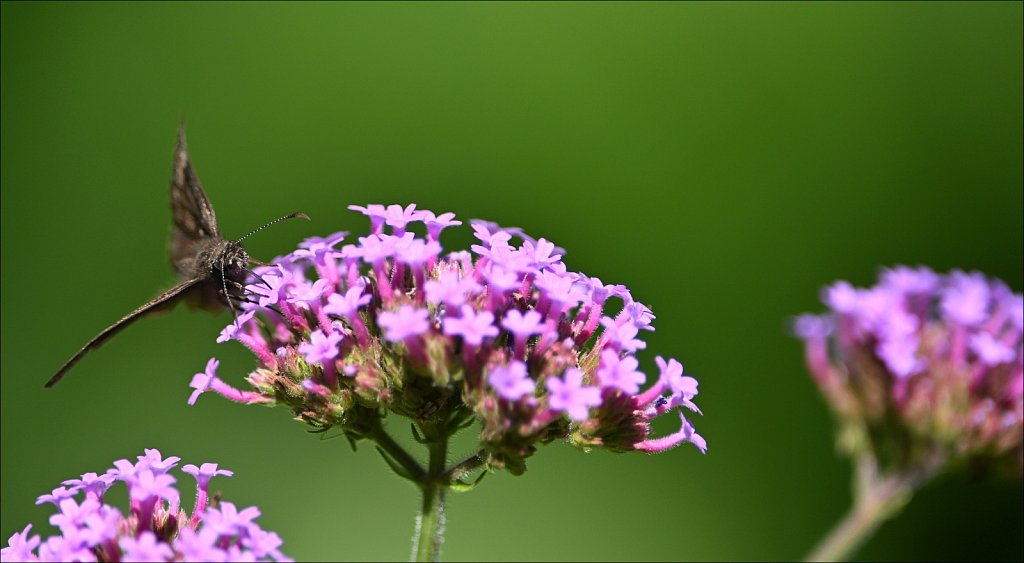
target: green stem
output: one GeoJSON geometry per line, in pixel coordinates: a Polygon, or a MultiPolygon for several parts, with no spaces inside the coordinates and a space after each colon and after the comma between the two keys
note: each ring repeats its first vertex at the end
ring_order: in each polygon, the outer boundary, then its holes
{"type": "Polygon", "coordinates": [[[386,432],[378,419],[374,419],[367,435],[373,441],[408,473],[408,478],[418,483],[425,476],[426,472],[411,454],[410,454],[386,432]]]}
{"type": "Polygon", "coordinates": [[[874,458],[865,458],[858,461],[855,479],[854,502],[850,510],[843,518],[806,558],[805,561],[844,561],[849,559],[865,541],[869,539],[882,523],[898,514],[909,501],[914,492],[937,472],[941,464],[938,460],[919,469],[884,476],[879,474],[874,458]]]}
{"type": "Polygon", "coordinates": [[[414,542],[413,555],[415,561],[440,561],[440,552],[444,537],[445,516],[444,505],[446,488],[443,486],[431,485],[422,487],[423,495],[421,509],[417,517],[417,535],[414,542]]]}
{"type": "Polygon", "coordinates": [[[445,469],[448,441],[447,433],[443,431],[436,433],[424,430],[424,434],[428,439],[427,445],[430,457],[426,474],[420,482],[422,497],[421,509],[417,519],[417,531],[414,541],[412,557],[416,561],[439,561],[444,537],[445,517],[445,497],[448,486],[445,469]]]}

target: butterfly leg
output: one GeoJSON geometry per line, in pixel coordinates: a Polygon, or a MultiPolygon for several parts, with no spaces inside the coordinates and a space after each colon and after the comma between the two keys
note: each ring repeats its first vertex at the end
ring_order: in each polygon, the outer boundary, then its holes
{"type": "MultiPolygon", "coordinates": [[[[222,255],[220,262],[220,269],[222,281],[222,290],[227,303],[233,314],[235,324],[238,325],[238,311],[233,300],[231,295],[228,291],[227,286],[227,278],[224,274],[225,269],[225,261],[222,255]]],[[[231,283],[237,283],[233,279],[231,283]]]]}
{"type": "Polygon", "coordinates": [[[259,303],[258,300],[254,300],[248,296],[244,295],[241,297],[236,298],[236,300],[242,303],[257,304],[259,303]]]}
{"type": "Polygon", "coordinates": [[[232,288],[241,290],[241,296],[236,296],[235,300],[243,302],[255,303],[258,301],[253,301],[249,296],[257,294],[248,288],[248,286],[233,280],[228,280],[227,282],[232,288]]]}

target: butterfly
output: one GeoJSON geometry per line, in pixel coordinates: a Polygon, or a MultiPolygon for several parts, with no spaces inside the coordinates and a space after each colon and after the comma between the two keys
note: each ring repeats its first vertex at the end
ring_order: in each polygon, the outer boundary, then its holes
{"type": "Polygon", "coordinates": [[[298,212],[281,217],[254,230],[237,240],[226,240],[221,234],[214,210],[191,163],[186,146],[184,123],[179,126],[173,164],[170,191],[173,223],[170,245],[170,259],[179,276],[179,283],[123,317],[96,335],[68,360],[61,367],[44,385],[47,389],[57,384],[85,354],[103,344],[129,325],[149,313],[171,308],[184,299],[192,305],[214,312],[227,308],[236,313],[237,304],[245,300],[245,285],[249,264],[264,265],[249,256],[241,243],[245,238],[277,222],[293,218],[310,219],[305,214],[298,212]]]}

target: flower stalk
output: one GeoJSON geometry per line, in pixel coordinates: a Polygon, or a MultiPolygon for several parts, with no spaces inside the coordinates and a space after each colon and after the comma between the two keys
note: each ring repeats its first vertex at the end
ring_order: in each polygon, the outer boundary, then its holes
{"type": "Polygon", "coordinates": [[[444,537],[445,515],[445,499],[446,487],[435,483],[425,483],[422,487],[422,503],[420,512],[417,516],[417,532],[414,539],[412,559],[416,561],[440,561],[440,552],[444,537]]]}
{"type": "Polygon", "coordinates": [[[804,560],[809,561],[835,562],[849,560],[885,521],[898,515],[909,502],[913,494],[937,473],[942,463],[936,460],[919,469],[905,471],[889,475],[880,475],[876,460],[870,456],[864,456],[857,462],[853,485],[854,502],[848,512],[804,560]]]}
{"type": "Polygon", "coordinates": [[[447,463],[449,439],[465,425],[462,417],[448,411],[437,413],[440,420],[420,421],[413,425],[414,438],[427,447],[428,461],[426,469],[385,430],[379,418],[372,418],[363,435],[374,442],[385,461],[395,473],[415,484],[421,491],[421,505],[417,516],[412,551],[410,559],[414,561],[439,561],[444,538],[445,524],[445,502],[448,489],[467,490],[474,485],[462,482],[461,478],[484,465],[484,458],[481,453],[471,455],[448,467],[447,463]]]}
{"type": "Polygon", "coordinates": [[[444,431],[434,434],[433,429],[424,428],[424,435],[428,438],[427,446],[429,454],[428,469],[420,484],[422,499],[421,509],[417,517],[417,531],[414,541],[412,558],[416,561],[439,561],[444,538],[445,518],[445,500],[448,487],[446,463],[449,436],[444,431]]]}

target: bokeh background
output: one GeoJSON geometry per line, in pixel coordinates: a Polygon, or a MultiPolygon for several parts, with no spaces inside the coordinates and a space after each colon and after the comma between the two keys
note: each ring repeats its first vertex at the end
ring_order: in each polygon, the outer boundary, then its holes
{"type": "MultiPolygon", "coordinates": [[[[659,316],[641,365],[653,371],[655,354],[676,356],[701,383],[699,430],[711,444],[706,457],[686,446],[658,456],[585,454],[559,442],[541,449],[522,478],[496,473],[475,491],[450,498],[447,560],[792,559],[802,557],[847,509],[850,469],[833,450],[830,417],[803,368],[800,345],[786,334],[787,317],[819,309],[818,288],[836,279],[871,284],[880,265],[903,264],[983,270],[1022,291],[1022,3],[846,4],[594,3],[108,4],[2,3],[2,463],[0,533],[5,538],[30,522],[47,534],[49,509],[33,502],[59,482],[154,447],[192,462],[217,461],[237,474],[216,484],[230,501],[262,507],[262,525],[283,535],[286,552],[301,560],[405,560],[418,500],[414,488],[390,474],[375,452],[308,434],[281,409],[247,408],[209,397],[188,408],[189,379],[213,354],[222,359],[220,374],[237,383],[255,361],[241,346],[213,342],[230,317],[182,309],[140,322],[87,358],[53,391],[41,385],[68,356],[101,328],[175,282],[165,254],[169,223],[167,190],[176,123],[186,117],[192,157],[227,234],[238,234],[281,214],[302,209],[315,220],[275,225],[246,244],[264,260],[288,251],[305,237],[343,229],[364,233],[366,220],[344,209],[348,204],[415,202],[424,208],[521,227],[566,247],[569,267],[627,286],[659,316]]],[[[1022,559],[1021,484],[972,473],[944,477],[922,491],[899,519],[886,524],[858,556],[865,559],[1022,559]]],[[[467,229],[444,239],[450,248],[469,242],[467,229]]]]}

